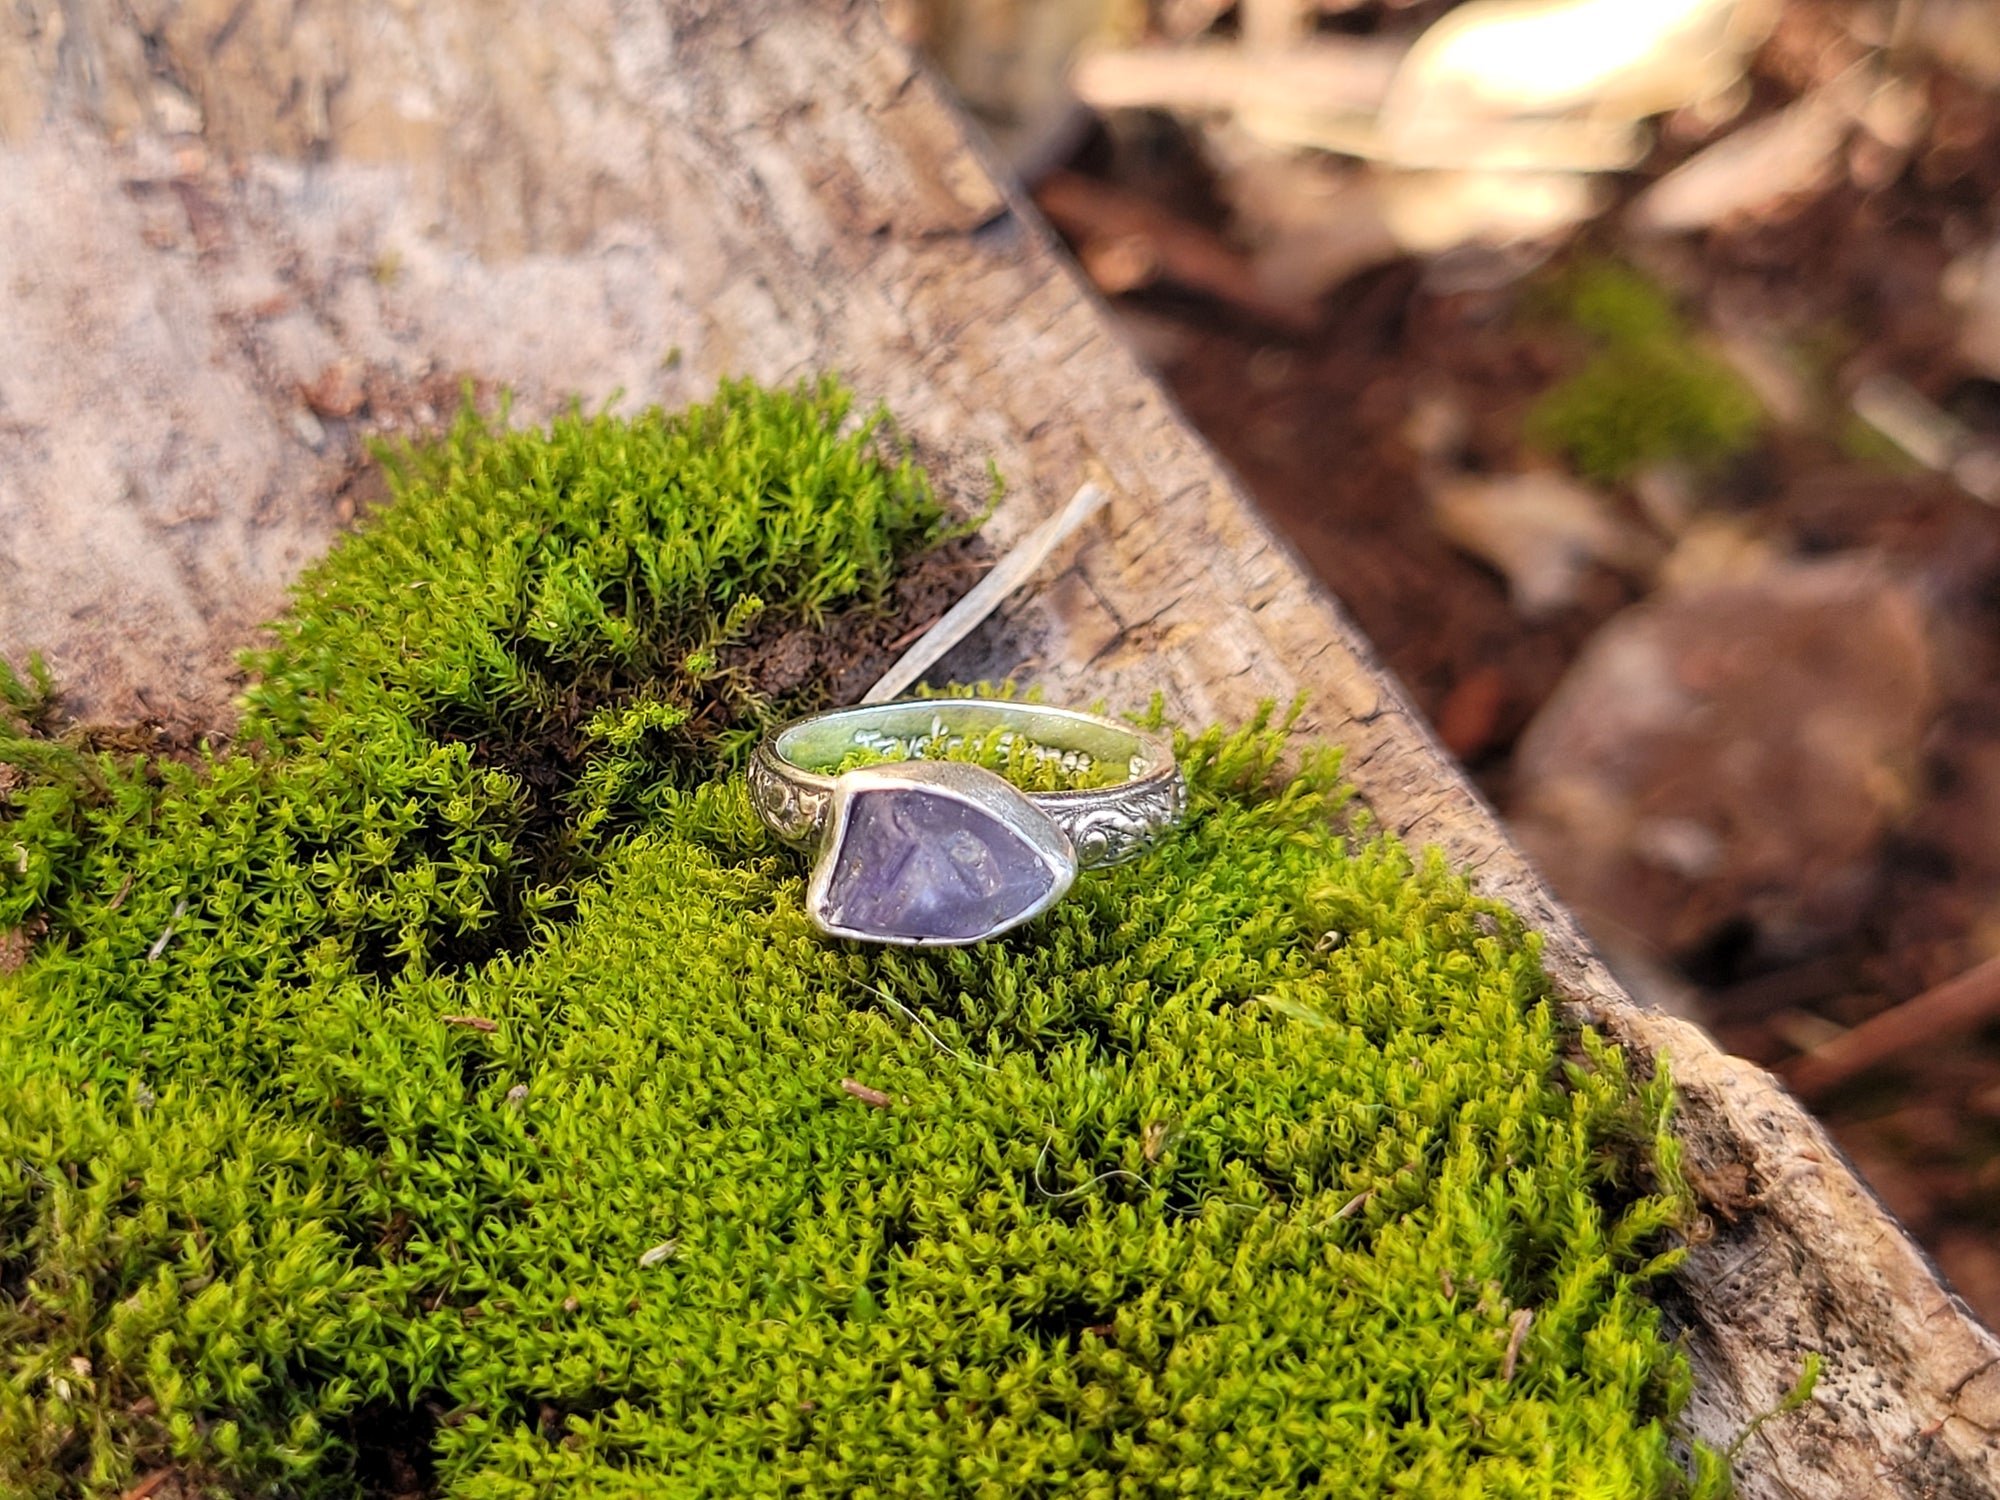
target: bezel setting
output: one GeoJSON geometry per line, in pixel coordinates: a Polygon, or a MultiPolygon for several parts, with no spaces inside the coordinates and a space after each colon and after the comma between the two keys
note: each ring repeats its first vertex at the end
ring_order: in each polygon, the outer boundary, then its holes
{"type": "MultiPolygon", "coordinates": [[[[927,947],[967,946],[998,936],[1042,915],[1068,892],[1076,876],[1077,858],[1070,839],[1051,816],[995,772],[966,762],[920,760],[873,765],[848,771],[835,777],[819,850],[807,888],[805,908],[816,927],[828,936],[867,942],[927,947]],[[940,799],[968,812],[1032,859],[1047,878],[1047,887],[1031,900],[968,933],[894,931],[858,926],[840,919],[846,912],[835,899],[835,886],[846,864],[842,854],[859,825],[856,814],[876,799],[891,801],[899,796],[908,799],[940,799]]],[[[894,878],[901,871],[876,872],[878,878],[894,878]]]]}

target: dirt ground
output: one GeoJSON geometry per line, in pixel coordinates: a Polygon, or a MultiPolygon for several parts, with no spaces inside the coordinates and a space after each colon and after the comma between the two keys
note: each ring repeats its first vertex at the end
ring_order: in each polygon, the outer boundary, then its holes
{"type": "MultiPolygon", "coordinates": [[[[2000,512],[1880,441],[1852,416],[1851,396],[1873,377],[1893,376],[1959,420],[1976,443],[2000,439],[2000,384],[1964,354],[1951,266],[2000,229],[2000,97],[1944,67],[1919,61],[1905,65],[1927,108],[1920,137],[1886,163],[1854,150],[1837,181],[1784,205],[1665,244],[1630,244],[1607,213],[1538,268],[1470,287],[1412,258],[1369,269],[1321,299],[1301,326],[1166,280],[1113,298],[1134,340],[1156,364],[1190,416],[1360,624],[1503,815],[1524,811],[1520,742],[1596,637],[1659,588],[1658,571],[1591,564],[1560,608],[1523,612],[1500,572],[1446,536],[1428,499],[1435,462],[1418,425],[1442,397],[1457,415],[1458,465],[1475,476],[1547,467],[1523,439],[1524,417],[1539,395],[1582,367],[1583,347],[1532,309],[1562,267],[1600,256],[1636,262],[1668,289],[1703,336],[1749,344],[1752,380],[1771,413],[1755,446],[1700,482],[1699,507],[1714,529],[1788,562],[1856,565],[1922,613],[1926,683],[1909,735],[1911,767],[1879,825],[1860,825],[1864,847],[1830,920],[1780,931],[1723,903],[1678,942],[1641,945],[1645,978],[1670,990],[1734,1052],[1785,1072],[1812,1048],[2000,953],[2000,512]],[[1784,351],[1776,374],[1754,366],[1755,347],[1784,351]]],[[[2000,1024],[1904,1053],[1810,1099],[1864,1175],[1986,1321],[2000,1327],[2000,1024]]],[[[1196,134],[1157,117],[1087,133],[1067,162],[1065,193],[1137,194],[1168,222],[1229,244],[1232,225],[1196,134]]],[[[1753,61],[1750,121],[1770,115],[1841,61],[1827,15],[1796,5],[1753,61]]],[[[1615,187],[1623,203],[1691,153],[1670,139],[1615,187]]],[[[1659,891],[1662,928],[1703,909],[1701,889],[1659,891]]],[[[1565,849],[1530,841],[1565,896],[1587,909],[1590,892],[1565,885],[1565,849]]],[[[1877,674],[1897,675],[1857,623],[1851,645],[1877,674]]],[[[1817,782],[1814,764],[1786,762],[1778,740],[1777,784],[1817,782]]],[[[1611,502],[1644,529],[1645,498],[1611,485],[1611,502]]],[[[1717,745],[1694,738],[1683,775],[1701,776],[1717,745]]],[[[1811,678],[1810,640],[1786,670],[1811,678]]],[[[1341,22],[1365,30],[1368,7],[1341,22]]],[[[1769,650],[1791,649],[1774,625],[1769,650]]]]}

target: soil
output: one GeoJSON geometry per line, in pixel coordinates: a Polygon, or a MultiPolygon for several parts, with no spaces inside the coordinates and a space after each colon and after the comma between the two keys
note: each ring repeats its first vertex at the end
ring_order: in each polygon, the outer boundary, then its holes
{"type": "MultiPolygon", "coordinates": [[[[1934,67],[1912,72],[1930,102],[1928,130],[1899,162],[1855,161],[1841,182],[1781,212],[1666,245],[1622,242],[1612,213],[1557,257],[1618,255],[1662,280],[1702,330],[1774,329],[1818,356],[1802,383],[1806,411],[1708,484],[1706,504],[1790,555],[1872,554],[1927,600],[1943,682],[1914,804],[1881,845],[1867,915],[1851,933],[1775,963],[1748,932],[1720,930],[1697,951],[1657,956],[1693,987],[1697,1014],[1731,1051],[1777,1069],[1814,1042],[1969,969],[2000,946],[2000,513],[1916,465],[1857,453],[1846,397],[1868,375],[1892,373],[1984,435],[2000,433],[2000,387],[1967,364],[1942,284],[1950,261],[2000,230],[2000,98],[1934,67]]],[[[1413,414],[1441,391],[1464,413],[1462,464],[1474,472],[1512,473],[1537,461],[1522,448],[1522,416],[1538,394],[1579,367],[1579,346],[1526,309],[1546,279],[1537,273],[1478,290],[1453,289],[1431,268],[1406,260],[1362,274],[1322,300],[1315,326],[1303,333],[1190,291],[1151,287],[1112,300],[1187,412],[1363,629],[1503,815],[1512,807],[1513,745],[1594,633],[1646,590],[1642,581],[1597,567],[1566,608],[1530,620],[1514,609],[1503,580],[1432,527],[1413,414]]],[[[1895,1062],[1814,1103],[1844,1149],[1986,1322],[2000,1327],[2000,1025],[1895,1062]]],[[[1146,193],[1166,215],[1227,235],[1220,199],[1190,138],[1159,122],[1093,137],[1067,166],[1122,193],[1146,193]]],[[[1755,119],[1842,63],[1819,8],[1797,4],[1754,64],[1755,119]]],[[[1666,143],[1620,187],[1626,201],[1690,152],[1666,143]]]]}
{"type": "Polygon", "coordinates": [[[755,693],[783,700],[816,683],[825,700],[799,708],[855,704],[901,655],[967,591],[994,560],[990,545],[976,533],[951,537],[909,560],[898,575],[885,608],[856,606],[815,627],[786,623],[758,628],[740,645],[722,653],[722,665],[748,672],[755,693]]]}

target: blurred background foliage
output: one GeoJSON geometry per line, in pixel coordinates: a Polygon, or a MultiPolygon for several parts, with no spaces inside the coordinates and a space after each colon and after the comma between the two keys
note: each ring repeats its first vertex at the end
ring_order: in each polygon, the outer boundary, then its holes
{"type": "Polygon", "coordinates": [[[1731,1049],[1783,1071],[1989,1323],[2000,1318],[2000,515],[2000,9],[1982,0],[947,0],[887,0],[892,24],[935,57],[1193,419],[1365,631],[1639,996],[1702,1021],[1731,1049]]]}

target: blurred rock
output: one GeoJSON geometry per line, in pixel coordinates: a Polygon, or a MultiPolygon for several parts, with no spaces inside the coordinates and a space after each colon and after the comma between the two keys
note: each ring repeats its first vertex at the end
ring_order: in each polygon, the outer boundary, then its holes
{"type": "Polygon", "coordinates": [[[1412,252],[1433,256],[1463,245],[1503,246],[1558,239],[1597,214],[1609,199],[1603,184],[1586,175],[1566,172],[1383,171],[1379,185],[1382,220],[1399,245],[1412,252]]]}
{"type": "Polygon", "coordinates": [[[1737,550],[1728,567],[1670,566],[1665,575],[1681,580],[1616,618],[1600,632],[1523,735],[1516,756],[1514,825],[1525,846],[1589,926],[1636,941],[1660,957],[1690,957],[1726,936],[1751,952],[1772,958],[1798,954],[1848,929],[1862,917],[1877,885],[1881,839],[1912,804],[1921,746],[1934,711],[1934,674],[1924,609],[1912,590],[1869,557],[1800,563],[1737,550]]]}
{"type": "Polygon", "coordinates": [[[1937,62],[1986,88],[2000,88],[2000,9],[1989,0],[1931,0],[1915,9],[1914,38],[1937,62]]]}
{"type": "Polygon", "coordinates": [[[1456,545],[1494,567],[1506,578],[1513,603],[1525,617],[1545,615],[1574,603],[1583,573],[1598,563],[1622,569],[1643,567],[1651,558],[1651,544],[1643,534],[1614,515],[1604,495],[1556,472],[1535,471],[1498,477],[1451,476],[1432,482],[1431,509],[1437,528],[1456,545]]]}
{"type": "Polygon", "coordinates": [[[1403,167],[1531,171],[1602,171],[1632,166],[1645,151],[1645,138],[1638,126],[1646,117],[1704,103],[1739,87],[1748,53],[1768,34],[1779,7],[1769,0],[1562,0],[1474,0],[1449,12],[1415,43],[1392,84],[1378,120],[1381,159],[1403,167]]]}
{"type": "Polygon", "coordinates": [[[1846,77],[1730,134],[1662,177],[1639,197],[1628,216],[1628,224],[1641,231],[1667,232],[1695,230],[1736,219],[1766,215],[1830,185],[1841,170],[1841,154],[1863,101],[1861,80],[1846,77]]]}
{"type": "Polygon", "coordinates": [[[312,382],[301,387],[301,394],[316,415],[321,417],[344,419],[353,416],[364,404],[366,396],[362,378],[365,371],[357,360],[343,358],[328,364],[312,382]]]}

